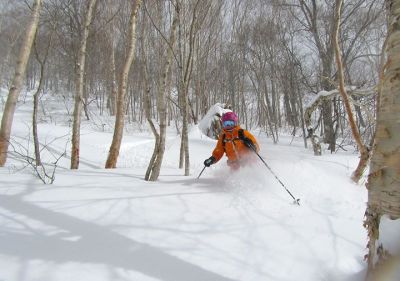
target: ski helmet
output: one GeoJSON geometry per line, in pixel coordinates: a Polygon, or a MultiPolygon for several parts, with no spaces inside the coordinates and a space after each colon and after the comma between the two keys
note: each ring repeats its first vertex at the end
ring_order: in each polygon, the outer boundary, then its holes
{"type": "Polygon", "coordinates": [[[232,112],[227,112],[223,114],[221,119],[222,123],[224,129],[233,129],[238,123],[238,117],[236,113],[232,112]],[[230,121],[232,122],[229,122],[230,121]]]}

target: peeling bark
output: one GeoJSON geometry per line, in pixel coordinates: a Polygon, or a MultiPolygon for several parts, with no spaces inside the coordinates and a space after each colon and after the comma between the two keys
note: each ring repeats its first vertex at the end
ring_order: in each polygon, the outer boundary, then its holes
{"type": "Polygon", "coordinates": [[[368,231],[368,272],[371,274],[380,260],[380,253],[390,253],[390,250],[384,245],[378,245],[379,234],[379,218],[385,214],[391,219],[396,220],[400,219],[400,126],[400,43],[400,0],[387,1],[387,6],[389,17],[389,23],[386,48],[387,61],[383,70],[383,76],[380,82],[379,105],[377,115],[377,126],[367,186],[368,190],[368,203],[366,213],[365,225],[368,231]]]}

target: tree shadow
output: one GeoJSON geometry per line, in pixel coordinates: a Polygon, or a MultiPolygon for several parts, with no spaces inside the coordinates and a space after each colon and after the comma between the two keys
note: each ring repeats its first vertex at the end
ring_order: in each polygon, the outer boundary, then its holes
{"type": "Polygon", "coordinates": [[[3,225],[0,237],[0,253],[26,259],[39,259],[62,263],[63,262],[94,263],[104,264],[140,272],[146,275],[165,281],[185,281],[189,280],[198,281],[230,281],[234,280],[185,261],[166,253],[160,249],[143,243],[138,242],[112,231],[106,227],[97,225],[71,216],[43,208],[22,200],[19,196],[0,195],[0,205],[5,209],[15,214],[22,215],[32,219],[60,229],[56,234],[46,234],[37,230],[24,233],[7,229],[3,225]]]}

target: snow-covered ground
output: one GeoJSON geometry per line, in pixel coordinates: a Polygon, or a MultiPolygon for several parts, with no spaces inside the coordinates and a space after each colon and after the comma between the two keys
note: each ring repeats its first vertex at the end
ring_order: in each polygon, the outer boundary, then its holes
{"type": "MultiPolygon", "coordinates": [[[[363,257],[366,253],[367,234],[362,225],[367,198],[367,192],[363,183],[356,185],[351,182],[350,176],[358,161],[357,155],[349,152],[326,153],[316,158],[310,149],[304,149],[301,139],[280,137],[280,143],[275,145],[262,133],[254,132],[261,145],[261,155],[296,198],[300,198],[300,206],[292,204],[293,200],[261,161],[236,173],[231,172],[223,159],[208,169],[197,179],[203,167],[203,161],[210,156],[216,142],[201,134],[197,126],[191,129],[190,139],[191,175],[186,177],[178,167],[180,141],[173,128],[169,131],[165,158],[159,181],[146,183],[143,179],[154,145],[153,136],[145,130],[132,131],[124,135],[117,169],[103,169],[112,136],[109,131],[103,132],[89,121],[84,121],[81,133],[81,158],[79,170],[69,170],[70,130],[67,120],[58,115],[59,123],[39,123],[40,142],[48,146],[55,158],[66,149],[67,156],[59,161],[54,185],[43,185],[28,168],[21,170],[23,163],[12,153],[5,167],[0,168],[0,281],[117,281],[121,280],[156,281],[211,281],[215,280],[266,281],[312,281],[363,280],[366,266],[363,257]]],[[[13,140],[23,145],[30,128],[31,103],[28,98],[26,103],[18,106],[13,125],[13,140]]],[[[45,149],[42,156],[49,162],[51,154],[45,149]]]]}

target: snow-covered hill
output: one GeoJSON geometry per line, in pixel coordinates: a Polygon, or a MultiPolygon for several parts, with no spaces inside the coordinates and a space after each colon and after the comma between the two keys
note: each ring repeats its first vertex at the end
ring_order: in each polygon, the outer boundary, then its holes
{"type": "MultiPolygon", "coordinates": [[[[367,234],[362,225],[367,193],[363,184],[354,185],[349,178],[358,161],[356,154],[342,152],[315,157],[311,150],[303,149],[302,140],[282,137],[276,146],[262,133],[254,132],[261,145],[261,155],[291,192],[300,199],[300,206],[292,204],[293,200],[261,161],[251,167],[232,173],[223,160],[209,168],[197,179],[206,158],[210,156],[216,142],[201,134],[196,126],[190,130],[191,176],[185,177],[178,167],[180,139],[172,128],[169,133],[164,165],[158,182],[144,182],[143,177],[154,146],[153,136],[146,131],[132,131],[124,136],[117,169],[107,170],[103,168],[113,133],[98,129],[89,121],[83,123],[81,141],[81,160],[79,170],[69,171],[69,146],[70,130],[67,119],[57,115],[59,122],[39,123],[40,142],[50,148],[43,151],[45,160],[60,154],[65,150],[68,156],[59,161],[54,185],[44,185],[28,169],[20,170],[24,163],[11,154],[5,168],[0,168],[0,280],[9,281],[112,281],[123,280],[156,281],[210,281],[214,280],[267,281],[312,281],[363,280],[366,265],[362,258],[366,253],[367,234]]],[[[29,133],[31,106],[28,98],[26,103],[19,105],[14,119],[13,140],[26,147],[24,139],[29,133]]]]}

